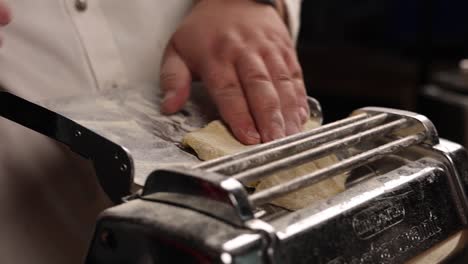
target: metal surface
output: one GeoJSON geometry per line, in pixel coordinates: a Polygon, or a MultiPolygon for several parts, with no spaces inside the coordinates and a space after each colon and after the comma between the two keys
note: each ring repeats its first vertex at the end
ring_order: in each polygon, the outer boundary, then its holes
{"type": "Polygon", "coordinates": [[[239,182],[232,178],[226,178],[221,175],[209,173],[202,171],[193,170],[189,173],[184,169],[171,168],[167,170],[161,169],[154,172],[149,176],[142,193],[143,199],[158,200],[153,194],[162,193],[175,193],[188,196],[192,199],[202,198],[209,201],[204,203],[199,203],[195,206],[190,200],[186,201],[183,199],[176,201],[171,201],[182,206],[191,207],[196,210],[213,215],[233,224],[241,226],[247,225],[247,221],[254,218],[253,208],[248,199],[246,190],[239,182]],[[212,210],[217,207],[219,210],[212,210]]]}
{"type": "Polygon", "coordinates": [[[199,107],[199,105],[209,106],[204,102],[197,103],[194,98],[186,104],[183,110],[176,114],[168,116],[161,114],[159,109],[161,98],[154,86],[141,86],[132,87],[122,87],[97,93],[50,100],[40,102],[41,105],[56,112],[126,148],[132,155],[134,162],[134,182],[143,187],[148,175],[157,167],[168,165],[182,165],[187,166],[201,162],[194,155],[182,149],[180,142],[185,134],[203,127],[214,117],[208,114],[213,112],[199,107]]]}
{"type": "Polygon", "coordinates": [[[386,174],[375,177],[351,188],[329,200],[320,202],[308,208],[295,212],[276,220],[272,224],[276,229],[280,242],[281,258],[285,263],[402,263],[448,238],[458,230],[462,230],[464,226],[457,214],[457,210],[450,195],[452,191],[443,164],[434,159],[421,159],[386,174]],[[315,252],[312,254],[304,254],[304,252],[315,252]]]}
{"type": "MultiPolygon", "coordinates": [[[[303,164],[339,150],[347,149],[354,145],[373,139],[380,138],[390,132],[397,129],[393,137],[403,137],[382,145],[362,150],[362,152],[329,167],[310,174],[301,176],[288,182],[257,192],[249,197],[250,202],[256,206],[267,203],[276,198],[306,187],[330,177],[353,169],[390,154],[395,153],[412,145],[422,143],[433,145],[438,143],[437,133],[432,123],[424,116],[405,111],[374,107],[367,107],[353,112],[356,118],[349,124],[347,119],[338,122],[345,125],[335,127],[336,123],[294,136],[241,153],[227,158],[223,158],[196,166],[210,172],[215,172],[226,175],[230,175],[234,178],[245,183],[252,182],[268,176],[275,172],[303,164]],[[375,126],[385,121],[389,122],[376,127],[375,126]]],[[[370,147],[374,144],[366,144],[370,147]]]]}
{"type": "Polygon", "coordinates": [[[351,169],[355,168],[371,161],[382,157],[382,156],[394,153],[410,146],[421,142],[425,139],[425,135],[421,134],[410,136],[386,144],[375,149],[370,150],[347,159],[323,169],[318,170],[310,174],[302,176],[290,181],[256,193],[251,196],[250,199],[251,203],[255,205],[260,205],[286,194],[290,193],[330,177],[351,169]]]}
{"type": "Polygon", "coordinates": [[[69,147],[74,152],[87,159],[91,160],[94,166],[100,185],[113,202],[120,203],[122,198],[130,193],[130,188],[133,181],[134,166],[132,158],[126,149],[67,118],[40,106],[27,101],[12,94],[0,91],[0,116],[8,119],[62,143],[69,147]]]}
{"type": "Polygon", "coordinates": [[[358,121],[367,117],[367,114],[361,113],[363,114],[358,115],[332,123],[322,126],[312,130],[303,132],[270,142],[256,146],[248,150],[228,156],[222,157],[201,163],[192,167],[192,168],[203,169],[210,169],[221,164],[227,164],[228,162],[237,160],[266,150],[293,142],[330,130],[358,121]]]}
{"type": "Polygon", "coordinates": [[[199,212],[165,203],[137,199],[117,207],[111,208],[102,214],[96,228],[96,235],[93,240],[86,262],[90,264],[106,263],[200,263],[204,264],[213,263],[221,263],[221,254],[226,253],[234,259],[248,256],[256,261],[246,263],[261,263],[264,244],[263,237],[255,232],[230,225],[222,221],[199,212]],[[107,243],[102,241],[102,237],[110,237],[107,243]]]}
{"type": "Polygon", "coordinates": [[[453,179],[462,179],[458,187],[466,191],[467,167],[458,165],[467,163],[466,151],[458,145],[442,140],[438,146],[430,146],[418,144],[398,151],[399,160],[393,163],[394,169],[367,179],[332,197],[314,203],[304,209],[283,214],[266,222],[255,219],[248,220],[246,226],[240,227],[201,211],[162,200],[136,199],[123,206],[113,208],[102,214],[96,230],[96,235],[86,263],[121,263],[126,260],[147,259],[149,263],[172,263],[177,260],[187,263],[235,263],[240,264],[263,263],[305,264],[314,263],[334,264],[351,263],[402,263],[441,243],[466,226],[463,217],[463,207],[457,206],[463,202],[454,186],[453,179]],[[98,240],[109,232],[113,235],[116,247],[105,246],[98,240]]]}
{"type": "Polygon", "coordinates": [[[311,97],[307,97],[307,102],[309,107],[310,115],[311,119],[318,123],[318,124],[322,124],[323,122],[323,114],[321,106],[319,102],[315,98],[311,97]]]}
{"type": "MultiPolygon", "coordinates": [[[[337,150],[357,144],[363,141],[389,132],[394,129],[403,125],[407,121],[404,119],[400,119],[390,123],[366,130],[365,132],[354,132],[352,136],[348,136],[344,138],[333,141],[334,137],[329,139],[330,143],[327,143],[316,148],[314,148],[298,153],[292,153],[286,158],[276,161],[274,160],[265,165],[248,170],[246,170],[232,176],[236,179],[245,182],[249,182],[260,179],[268,174],[289,168],[292,166],[297,166],[318,158],[323,157],[337,150]]],[[[344,133],[343,135],[351,134],[349,130],[345,128],[339,131],[344,133]]],[[[333,135],[338,135],[342,136],[342,133],[335,133],[334,131],[333,135]]],[[[315,142],[315,139],[311,139],[315,142]]],[[[302,144],[306,145],[308,144],[302,143],[302,144]]],[[[272,149],[274,152],[276,149],[272,149]]]]}
{"type": "MultiPolygon", "coordinates": [[[[140,181],[147,180],[143,191],[134,195],[123,204],[104,211],[99,218],[94,237],[86,263],[212,263],[235,264],[270,263],[300,264],[317,263],[331,264],[356,263],[402,263],[440,243],[465,227],[468,222],[468,156],[464,148],[456,144],[439,139],[432,123],[425,117],[414,113],[384,108],[365,108],[355,111],[351,117],[313,130],[256,147],[246,152],[196,165],[192,156],[174,146],[183,134],[205,124],[208,118],[201,118],[195,105],[189,105],[186,112],[174,117],[161,117],[157,108],[158,99],[146,90],[140,94],[128,91],[66,101],[44,103],[79,122],[72,122],[64,117],[49,119],[39,111],[39,119],[55,126],[49,131],[28,123],[23,124],[45,134],[49,133],[73,145],[79,141],[65,137],[80,127],[75,136],[99,136],[90,130],[80,129],[84,125],[122,145],[129,146],[136,158],[136,167],[140,181]],[[349,173],[353,178],[344,191],[332,197],[316,201],[299,211],[290,211],[269,205],[275,198],[298,190],[343,172],[349,173]],[[336,155],[339,160],[336,164],[266,189],[252,193],[241,183],[263,178],[289,167],[294,167],[330,154],[336,155]],[[100,106],[86,108],[88,112],[77,114],[84,104],[100,106]]],[[[1,115],[7,115],[13,108],[0,104],[1,115]]],[[[31,120],[20,115],[13,120],[31,120]]]]}
{"type": "MultiPolygon", "coordinates": [[[[135,155],[135,161],[139,182],[147,181],[143,191],[133,195],[122,204],[104,211],[99,218],[87,259],[88,264],[133,263],[212,263],[235,264],[270,263],[300,264],[319,263],[329,264],[360,263],[403,263],[445,241],[468,226],[468,153],[460,145],[439,139],[435,127],[426,117],[411,112],[375,107],[359,109],[349,118],[306,132],[256,147],[248,151],[194,166],[197,161],[193,156],[174,146],[186,132],[196,129],[210,120],[191,102],[178,116],[162,117],[157,106],[160,100],[149,89],[138,92],[131,90],[44,103],[62,114],[73,117],[73,121],[39,106],[4,93],[0,93],[0,115],[62,142],[81,155],[93,161],[104,188],[117,201],[127,189],[121,192],[122,184],[115,185],[115,178],[132,170],[131,159],[123,145],[128,146],[135,155]],[[267,203],[279,197],[344,172],[350,175],[345,190],[331,197],[315,201],[299,211],[291,211],[267,203]],[[294,167],[330,154],[335,155],[340,161],[327,167],[257,192],[252,191],[241,183],[263,178],[289,167],[294,167]],[[120,191],[105,188],[118,186],[120,191]]],[[[322,119],[318,103],[311,111],[317,120],[322,119]]]]}
{"type": "MultiPolygon", "coordinates": [[[[286,144],[281,144],[273,147],[271,146],[263,151],[246,156],[206,169],[208,171],[215,172],[226,175],[233,175],[240,172],[247,173],[246,170],[274,161],[279,159],[284,158],[317,146],[324,143],[343,137],[352,133],[356,133],[363,130],[368,129],[372,126],[383,122],[387,116],[386,114],[381,114],[369,117],[365,119],[357,121],[347,125],[329,130],[318,129],[324,132],[318,132],[314,130],[304,133],[312,135],[293,140],[286,140],[286,144]]],[[[236,179],[248,181],[252,180],[245,176],[235,175],[236,179]]],[[[396,125],[401,125],[400,123],[396,125]]]]}
{"type": "Polygon", "coordinates": [[[468,191],[468,154],[463,147],[459,145],[446,140],[442,140],[442,144],[437,145],[434,149],[445,158],[445,162],[448,164],[446,169],[450,171],[450,177],[449,179],[451,187],[453,198],[462,222],[466,225],[468,225],[468,197],[466,192],[468,191]]]}
{"type": "Polygon", "coordinates": [[[413,134],[418,133],[424,133],[426,136],[424,143],[431,146],[435,145],[439,143],[439,137],[436,129],[434,125],[426,116],[412,112],[401,110],[388,108],[378,107],[367,107],[356,110],[351,114],[353,115],[364,113],[381,113],[383,112],[395,116],[400,117],[404,117],[411,121],[413,128],[409,131],[404,132],[413,134]]]}

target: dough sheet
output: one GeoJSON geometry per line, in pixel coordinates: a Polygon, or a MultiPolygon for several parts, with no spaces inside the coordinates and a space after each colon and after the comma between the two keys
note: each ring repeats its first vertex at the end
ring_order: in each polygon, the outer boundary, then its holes
{"type": "MultiPolygon", "coordinates": [[[[201,129],[187,134],[183,140],[184,145],[188,146],[193,149],[201,160],[209,160],[246,150],[253,147],[244,145],[237,141],[234,137],[221,121],[213,121],[205,127],[201,129]]],[[[339,175],[274,200],[272,204],[291,210],[297,210],[307,206],[315,201],[329,197],[343,191],[346,178],[345,175],[339,175]]],[[[328,156],[323,158],[295,167],[276,173],[261,180],[255,184],[256,188],[256,192],[266,189],[292,179],[312,172],[328,166],[338,161],[335,156],[328,156]]],[[[304,125],[304,130],[309,130],[318,127],[319,124],[311,120],[304,125]]]]}

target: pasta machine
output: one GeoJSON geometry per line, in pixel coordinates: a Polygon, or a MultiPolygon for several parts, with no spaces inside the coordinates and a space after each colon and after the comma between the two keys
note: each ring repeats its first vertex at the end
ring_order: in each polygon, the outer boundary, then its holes
{"type": "MultiPolygon", "coordinates": [[[[232,264],[269,263],[322,263],[326,264],[393,263],[417,262],[418,257],[442,247],[446,256],[463,246],[463,232],[468,222],[468,158],[466,150],[458,144],[439,138],[433,124],[425,117],[415,113],[387,108],[369,107],[356,110],[347,118],[304,132],[251,148],[247,151],[204,162],[188,162],[183,164],[158,166],[158,160],[153,160],[154,167],[147,177],[141,190],[131,193],[130,188],[138,161],[127,149],[88,128],[61,115],[6,93],[0,93],[0,115],[54,138],[67,145],[74,151],[93,161],[103,189],[118,205],[104,211],[99,217],[86,261],[90,264],[133,263],[209,263],[232,264]],[[270,204],[276,199],[340,174],[347,177],[345,189],[336,195],[314,202],[301,210],[291,211],[270,204]],[[270,176],[274,172],[292,168],[328,155],[334,155],[339,160],[334,164],[260,191],[254,191],[247,184],[270,176]],[[27,122],[26,110],[56,125],[53,129],[44,129],[43,123],[27,122]],[[443,247],[458,237],[453,247],[443,247]]],[[[314,118],[321,119],[320,106],[311,99],[314,118]]]]}

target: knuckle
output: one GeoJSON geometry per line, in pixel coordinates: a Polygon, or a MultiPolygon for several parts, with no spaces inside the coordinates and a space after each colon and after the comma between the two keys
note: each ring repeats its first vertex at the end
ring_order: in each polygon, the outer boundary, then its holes
{"type": "Polygon", "coordinates": [[[266,29],[263,34],[263,38],[266,42],[273,43],[283,43],[285,40],[286,39],[284,34],[282,33],[284,32],[279,32],[275,29],[273,28],[269,28],[271,29],[266,29]]]}
{"type": "Polygon", "coordinates": [[[242,39],[239,35],[233,33],[229,33],[225,32],[227,33],[222,33],[217,39],[214,44],[215,48],[213,50],[216,56],[220,57],[233,56],[238,54],[244,50],[244,45],[242,39]]]}
{"type": "Polygon", "coordinates": [[[282,44],[284,43],[279,43],[278,46],[279,52],[285,57],[294,58],[296,57],[296,53],[294,48],[292,48],[288,45],[282,44]]]}
{"type": "Polygon", "coordinates": [[[300,66],[295,66],[297,67],[294,67],[291,74],[293,79],[300,80],[304,79],[303,78],[303,72],[300,66]]]}
{"type": "Polygon", "coordinates": [[[258,53],[264,58],[274,58],[277,54],[277,49],[275,46],[268,43],[261,43],[258,48],[258,53]]]}
{"type": "Polygon", "coordinates": [[[249,72],[245,77],[248,83],[251,84],[260,84],[271,83],[271,81],[270,77],[267,73],[258,71],[249,71],[249,72]]]}
{"type": "Polygon", "coordinates": [[[220,34],[219,38],[219,42],[226,45],[232,43],[238,42],[240,38],[241,37],[237,34],[232,32],[224,32],[220,34]]]}
{"type": "Polygon", "coordinates": [[[281,73],[276,74],[274,78],[274,79],[280,83],[284,83],[284,84],[292,86],[292,79],[290,75],[290,74],[283,72],[279,72],[281,73]]]}
{"type": "Polygon", "coordinates": [[[242,97],[242,93],[240,93],[240,88],[237,82],[231,81],[229,81],[224,84],[213,90],[213,95],[218,98],[228,98],[233,99],[237,98],[242,97]]]}
{"type": "Polygon", "coordinates": [[[231,42],[230,42],[225,45],[224,46],[224,51],[230,53],[230,54],[234,54],[237,56],[242,53],[245,49],[245,45],[238,41],[233,41],[231,42]]]}

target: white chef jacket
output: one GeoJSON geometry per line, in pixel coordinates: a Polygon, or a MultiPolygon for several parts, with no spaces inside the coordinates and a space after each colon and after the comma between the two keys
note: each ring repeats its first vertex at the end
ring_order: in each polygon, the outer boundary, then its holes
{"type": "MultiPolygon", "coordinates": [[[[4,37],[4,47],[0,49],[0,86],[24,98],[35,101],[82,94],[124,86],[129,87],[145,84],[158,85],[159,67],[164,47],[180,21],[192,7],[192,0],[8,0],[13,14],[13,22],[1,32],[4,37]],[[84,10],[77,7],[77,2],[84,2],[88,5],[84,10]]],[[[77,159],[61,146],[42,136],[0,118],[0,235],[0,263],[81,263],[91,237],[97,214],[110,204],[99,188],[89,163],[77,159]]],[[[297,36],[300,0],[286,0],[290,27],[293,36],[297,36]]]]}
{"type": "MultiPolygon", "coordinates": [[[[14,19],[12,24],[4,29],[5,45],[0,51],[0,85],[23,97],[34,100],[47,99],[112,88],[128,84],[153,83],[157,86],[161,59],[166,43],[176,29],[179,22],[191,8],[193,0],[43,0],[37,1],[9,0],[14,19]],[[77,8],[76,2],[87,2],[87,7],[84,11],[77,8]]],[[[298,28],[298,16],[300,0],[287,0],[291,31],[296,37],[298,28]]]]}

